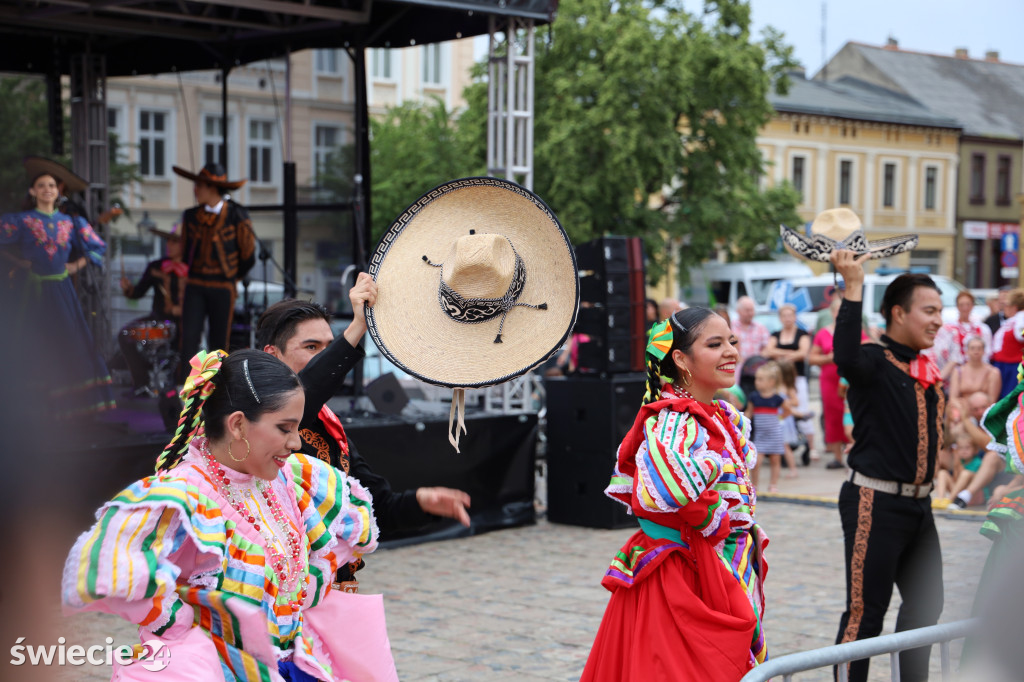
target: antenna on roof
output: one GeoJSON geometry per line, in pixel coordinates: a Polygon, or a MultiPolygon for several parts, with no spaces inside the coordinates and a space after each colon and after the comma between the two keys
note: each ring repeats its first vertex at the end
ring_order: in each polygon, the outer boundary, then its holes
{"type": "Polygon", "coordinates": [[[827,3],[823,0],[821,7],[821,56],[822,60],[821,79],[823,81],[827,81],[827,59],[826,42],[827,10],[827,3]]]}

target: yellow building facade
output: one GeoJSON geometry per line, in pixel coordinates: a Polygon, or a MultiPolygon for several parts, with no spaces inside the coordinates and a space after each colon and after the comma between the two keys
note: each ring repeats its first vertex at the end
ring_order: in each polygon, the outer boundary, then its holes
{"type": "Polygon", "coordinates": [[[803,196],[797,211],[807,224],[824,209],[847,206],[859,215],[870,240],[915,233],[920,236],[920,246],[912,252],[895,257],[888,262],[872,261],[873,267],[925,267],[935,274],[952,275],[956,250],[956,203],[959,129],[925,126],[781,110],[761,131],[757,143],[766,162],[765,183],[770,185],[788,180],[803,196]]]}

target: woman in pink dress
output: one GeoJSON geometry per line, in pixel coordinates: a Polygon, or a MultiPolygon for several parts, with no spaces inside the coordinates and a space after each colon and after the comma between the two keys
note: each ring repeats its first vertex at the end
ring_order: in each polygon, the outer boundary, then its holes
{"type": "Polygon", "coordinates": [[[844,402],[839,392],[839,375],[833,359],[833,336],[835,325],[835,318],[842,300],[838,297],[834,297],[830,309],[832,316],[832,323],[818,331],[813,340],[809,357],[809,364],[821,367],[819,381],[823,412],[825,448],[834,456],[825,466],[830,469],[843,469],[843,448],[849,441],[843,428],[844,402]]]}

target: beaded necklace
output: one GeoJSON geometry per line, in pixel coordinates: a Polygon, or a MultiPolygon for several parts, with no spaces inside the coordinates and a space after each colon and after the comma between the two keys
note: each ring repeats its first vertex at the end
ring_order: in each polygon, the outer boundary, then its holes
{"type": "MultiPolygon", "coordinates": [[[[304,581],[301,541],[297,531],[285,516],[270,482],[254,477],[256,488],[265,501],[277,526],[277,534],[263,525],[246,506],[243,498],[230,482],[225,471],[210,451],[207,440],[203,439],[200,448],[200,452],[206,463],[208,471],[213,477],[220,491],[239,515],[249,523],[264,540],[268,560],[279,581],[280,589],[287,593],[295,592],[304,581]],[[279,543],[286,547],[287,556],[276,548],[279,543]],[[281,543],[279,535],[283,528],[286,542],[281,543]]],[[[306,587],[303,583],[296,599],[289,602],[294,606],[302,605],[307,595],[306,587]]]]}

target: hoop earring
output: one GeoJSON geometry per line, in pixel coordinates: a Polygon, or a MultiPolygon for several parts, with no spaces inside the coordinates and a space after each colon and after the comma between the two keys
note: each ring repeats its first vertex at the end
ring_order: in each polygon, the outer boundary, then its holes
{"type": "Polygon", "coordinates": [[[680,374],[680,380],[684,387],[689,387],[692,383],[692,374],[687,367],[683,366],[680,371],[685,373],[685,375],[680,374]]]}
{"type": "Polygon", "coordinates": [[[242,458],[235,458],[231,451],[231,446],[234,441],[230,441],[228,445],[228,454],[231,459],[236,462],[242,462],[246,460],[249,455],[251,450],[249,441],[245,438],[242,439],[245,442],[247,450],[246,455],[242,458]]]}

